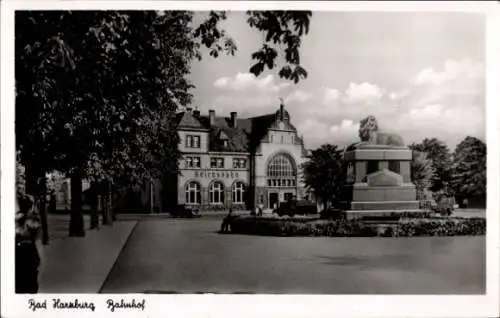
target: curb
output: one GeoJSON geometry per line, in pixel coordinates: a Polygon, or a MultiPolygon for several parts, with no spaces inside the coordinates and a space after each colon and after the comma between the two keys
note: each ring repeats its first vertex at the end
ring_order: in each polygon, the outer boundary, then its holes
{"type": "Polygon", "coordinates": [[[117,265],[119,257],[120,257],[125,248],[129,242],[139,223],[139,221],[136,221],[134,226],[127,237],[111,267],[109,271],[97,292],[99,294],[101,294],[104,287],[108,281],[111,275],[111,274],[117,265]]]}

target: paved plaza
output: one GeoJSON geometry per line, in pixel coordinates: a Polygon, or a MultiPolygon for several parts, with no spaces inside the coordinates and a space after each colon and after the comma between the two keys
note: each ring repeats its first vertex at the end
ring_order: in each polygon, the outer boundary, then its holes
{"type": "Polygon", "coordinates": [[[222,234],[216,233],[220,226],[220,218],[183,219],[159,219],[141,220],[130,236],[101,290],[104,293],[206,293],[249,293],[368,294],[477,294],[485,292],[485,237],[424,237],[402,238],[337,238],[269,237],[222,234]]]}

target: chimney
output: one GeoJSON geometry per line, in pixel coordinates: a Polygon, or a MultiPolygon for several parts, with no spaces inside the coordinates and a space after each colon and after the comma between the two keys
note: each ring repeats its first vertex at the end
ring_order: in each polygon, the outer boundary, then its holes
{"type": "Polygon", "coordinates": [[[200,115],[200,111],[198,110],[195,110],[194,109],[193,114],[197,119],[200,115]]]}
{"type": "Polygon", "coordinates": [[[215,110],[209,110],[209,120],[210,126],[214,126],[215,124],[215,110]]]}
{"type": "Polygon", "coordinates": [[[232,112],[230,113],[231,117],[231,124],[233,128],[237,128],[237,112],[232,112]]]}

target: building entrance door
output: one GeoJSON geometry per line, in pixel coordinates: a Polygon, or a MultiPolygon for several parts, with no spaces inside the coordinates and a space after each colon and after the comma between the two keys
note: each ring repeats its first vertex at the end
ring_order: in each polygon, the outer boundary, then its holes
{"type": "Polygon", "coordinates": [[[279,202],[279,198],[278,193],[269,193],[269,207],[270,209],[274,209],[276,203],[276,207],[278,207],[279,202]]]}

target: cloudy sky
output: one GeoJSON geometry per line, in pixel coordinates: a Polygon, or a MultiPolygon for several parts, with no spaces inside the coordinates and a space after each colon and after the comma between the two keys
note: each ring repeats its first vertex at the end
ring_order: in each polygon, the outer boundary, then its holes
{"type": "Polygon", "coordinates": [[[304,136],[307,148],[314,148],[324,143],[343,145],[356,141],[359,120],[370,114],[377,117],[381,130],[399,132],[408,144],[429,137],[436,137],[444,141],[452,148],[468,134],[485,140],[484,44],[485,40],[483,15],[460,13],[342,12],[313,12],[309,35],[304,38],[301,50],[301,62],[308,72],[308,78],[296,84],[279,79],[276,69],[256,78],[247,72],[252,64],[251,53],[260,48],[264,36],[248,26],[243,12],[230,12],[222,27],[238,44],[237,56],[223,56],[216,59],[207,56],[204,60],[193,65],[192,80],[196,86],[194,104],[204,114],[212,107],[219,116],[236,110],[242,118],[276,111],[279,105],[279,96],[284,98],[293,123],[304,136]]]}

